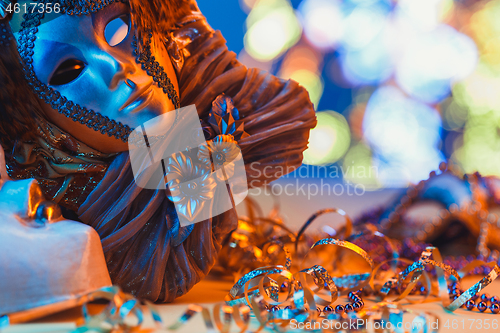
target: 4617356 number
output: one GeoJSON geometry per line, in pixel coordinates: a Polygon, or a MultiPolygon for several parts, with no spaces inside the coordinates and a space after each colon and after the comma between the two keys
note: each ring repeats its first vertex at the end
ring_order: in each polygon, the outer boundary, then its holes
{"type": "Polygon", "coordinates": [[[10,3],[5,10],[5,12],[18,14],[19,13],[38,13],[42,14],[43,13],[47,14],[52,13],[61,13],[61,7],[60,3],[45,3],[39,2],[41,3],[26,3],[22,4],[16,3],[14,4],[10,3]]]}
{"type": "Polygon", "coordinates": [[[476,331],[484,329],[485,330],[493,329],[495,330],[499,328],[498,319],[475,319],[472,318],[468,319],[449,319],[444,323],[443,327],[448,329],[464,331],[462,330],[469,330],[476,331]]]}

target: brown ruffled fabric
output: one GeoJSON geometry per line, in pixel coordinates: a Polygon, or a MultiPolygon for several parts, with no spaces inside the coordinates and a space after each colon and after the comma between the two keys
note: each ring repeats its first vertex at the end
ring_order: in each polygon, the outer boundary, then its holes
{"type": "Polygon", "coordinates": [[[140,298],[158,302],[170,302],[187,292],[207,274],[214,265],[224,237],[236,228],[237,218],[233,209],[208,220],[186,227],[180,227],[173,203],[167,199],[166,190],[147,190],[139,188],[135,183],[127,152],[117,157],[111,165],[105,177],[79,209],[78,214],[81,220],[94,228],[100,234],[106,260],[112,281],[126,291],[140,298]]]}
{"type": "MultiPolygon", "coordinates": [[[[283,169],[290,170],[302,164],[302,154],[307,146],[310,129],[316,125],[315,113],[307,91],[293,80],[286,81],[258,69],[248,69],[237,61],[235,53],[228,51],[223,37],[218,31],[214,32],[200,12],[195,11],[176,24],[178,28],[171,33],[170,44],[175,43],[179,48],[179,53],[184,56],[183,67],[179,69],[179,83],[182,106],[195,104],[201,119],[207,119],[213,99],[222,93],[232,97],[245,125],[245,131],[251,135],[239,142],[245,162],[250,187],[259,187],[281,176],[283,169]],[[266,178],[262,171],[267,166],[266,175],[272,176],[266,178]]],[[[174,47],[167,45],[169,50],[174,47]]],[[[195,8],[192,2],[190,8],[195,8]]]]}
{"type": "MultiPolygon", "coordinates": [[[[165,24],[157,24],[162,17],[168,16],[169,5],[161,5],[162,1],[143,1],[131,0],[132,9],[142,8],[152,16],[142,17],[141,22],[149,22],[148,27],[155,27],[155,37],[166,36],[165,43],[176,69],[180,88],[181,106],[196,104],[200,119],[206,122],[213,101],[223,93],[232,97],[249,136],[241,139],[239,143],[247,169],[248,179],[250,187],[259,186],[280,176],[283,168],[297,167],[301,164],[303,152],[307,146],[309,131],[316,123],[314,110],[306,91],[295,82],[282,80],[257,69],[248,69],[237,61],[235,53],[228,51],[220,32],[214,32],[199,12],[194,2],[183,0],[177,13],[188,13],[175,23],[175,28],[167,32],[163,31],[165,24]],[[275,169],[276,173],[266,169],[271,178],[264,178],[262,171],[266,166],[275,169]],[[151,3],[159,6],[150,7],[151,3]]],[[[188,291],[207,274],[214,265],[224,237],[236,227],[236,213],[232,210],[206,221],[181,229],[174,208],[163,190],[143,190],[135,185],[127,152],[116,157],[110,165],[105,162],[105,156],[95,156],[95,162],[103,163],[108,170],[99,183],[85,185],[86,190],[95,187],[88,196],[79,196],[77,206],[71,206],[83,222],[95,228],[100,235],[112,281],[138,297],[159,302],[169,302],[188,291]]],[[[45,168],[53,170],[66,163],[64,170],[76,168],[74,173],[78,174],[78,151],[60,143],[57,148],[73,158],[44,164],[45,168]]],[[[51,197],[63,187],[67,175],[53,172],[55,183],[44,191],[51,197]]],[[[46,158],[41,152],[50,150],[31,149],[26,145],[23,154],[46,158]]],[[[30,178],[47,179],[46,170],[34,168],[30,178]]],[[[94,160],[91,156],[85,156],[90,163],[94,160]]]]}
{"type": "MultiPolygon", "coordinates": [[[[223,238],[236,227],[237,219],[234,210],[186,228],[180,228],[172,203],[166,199],[165,191],[140,190],[135,184],[128,159],[121,154],[110,167],[104,179],[80,208],[78,214],[82,220],[95,228],[101,236],[105,255],[113,282],[137,296],[160,302],[169,302],[188,291],[208,273],[215,263],[223,238]]],[[[268,165],[273,168],[294,167],[301,165],[303,151],[307,144],[309,131],[315,124],[315,115],[306,91],[293,81],[284,81],[259,70],[247,68],[239,64],[234,53],[228,51],[221,35],[210,28],[201,13],[195,12],[183,20],[171,34],[170,42],[177,45],[167,45],[169,50],[176,49],[179,83],[182,106],[195,104],[201,119],[207,122],[212,103],[222,93],[232,97],[249,136],[240,140],[239,145],[242,150],[251,186],[257,186],[274,179],[278,176],[266,179],[258,172],[268,165]],[[254,161],[260,164],[250,167],[254,161]]]]}

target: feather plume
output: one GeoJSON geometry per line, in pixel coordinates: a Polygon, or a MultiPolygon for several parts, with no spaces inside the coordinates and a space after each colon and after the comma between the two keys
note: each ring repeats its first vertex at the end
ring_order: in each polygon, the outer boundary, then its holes
{"type": "Polygon", "coordinates": [[[174,27],[175,23],[182,19],[182,17],[189,15],[192,7],[197,8],[195,2],[190,0],[130,0],[130,3],[133,20],[137,25],[137,27],[140,32],[150,29],[154,32],[164,34],[171,30],[174,27]]]}

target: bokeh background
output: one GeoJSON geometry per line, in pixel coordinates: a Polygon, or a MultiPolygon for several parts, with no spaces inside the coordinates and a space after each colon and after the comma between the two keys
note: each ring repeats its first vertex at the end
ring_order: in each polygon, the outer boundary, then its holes
{"type": "Polygon", "coordinates": [[[343,175],[344,181],[363,185],[368,189],[403,187],[427,178],[430,171],[436,170],[441,161],[448,161],[467,174],[478,171],[484,175],[500,175],[500,0],[484,1],[460,0],[198,0],[199,6],[214,28],[222,31],[230,50],[236,52],[240,61],[250,67],[259,67],[285,79],[294,79],[306,87],[316,107],[319,124],[311,133],[310,147],[305,154],[304,168],[344,168],[366,168],[376,168],[377,172],[348,172],[343,175]]]}

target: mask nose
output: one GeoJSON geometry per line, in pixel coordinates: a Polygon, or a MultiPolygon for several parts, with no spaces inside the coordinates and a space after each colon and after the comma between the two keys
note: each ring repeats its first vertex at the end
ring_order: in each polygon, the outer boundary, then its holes
{"type": "Polygon", "coordinates": [[[109,84],[110,91],[116,89],[122,81],[128,86],[133,89],[144,86],[150,84],[152,80],[142,69],[139,64],[136,63],[134,58],[130,55],[129,59],[124,60],[114,59],[115,64],[113,65],[115,73],[112,78],[109,84]]]}
{"type": "Polygon", "coordinates": [[[130,56],[131,60],[125,59],[127,60],[118,59],[115,57],[110,56],[112,60],[110,62],[110,76],[111,78],[108,84],[109,89],[112,90],[116,89],[120,82],[127,80],[128,77],[132,75],[136,72],[136,68],[131,61],[134,59],[130,56]]]}
{"type": "MultiPolygon", "coordinates": [[[[107,46],[97,57],[96,62],[105,85],[111,90],[115,90],[123,80],[125,83],[127,79],[134,81],[135,85],[140,86],[147,83],[147,78],[142,78],[148,75],[140,75],[141,71],[140,64],[136,63],[135,58],[132,53],[132,49],[128,47],[112,48],[107,46]]],[[[128,84],[126,85],[130,86],[132,85],[128,84]]]]}

